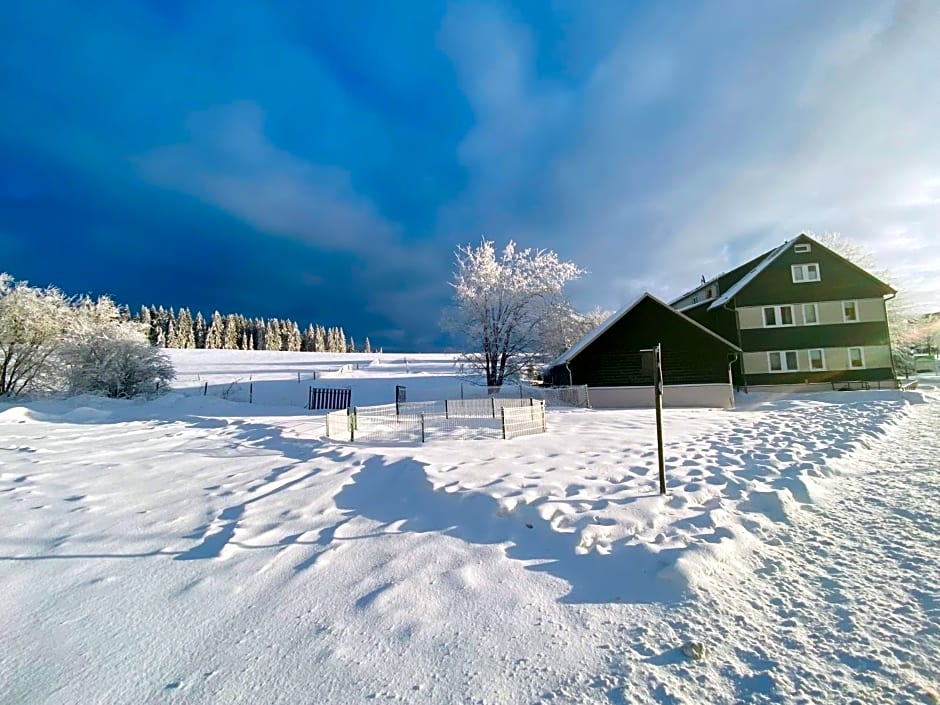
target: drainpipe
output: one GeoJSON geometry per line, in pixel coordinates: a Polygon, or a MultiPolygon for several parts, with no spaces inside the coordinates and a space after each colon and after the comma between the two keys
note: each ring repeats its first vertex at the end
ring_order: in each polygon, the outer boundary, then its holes
{"type": "MultiPolygon", "coordinates": [[[[741,348],[743,355],[743,346],[738,312],[736,306],[732,309],[728,309],[728,304],[734,304],[735,302],[734,297],[732,299],[721,306],[726,310],[733,311],[735,319],[738,341],[738,347],[741,348]]],[[[744,391],[747,393],[748,389],[746,373],[743,363],[743,357],[741,357],[741,363],[740,368],[744,391]]]]}
{"type": "Polygon", "coordinates": [[[739,358],[738,353],[732,353],[732,358],[728,362],[727,368],[728,370],[729,386],[731,390],[731,408],[735,408],[735,404],[733,384],[732,366],[739,358]]]}
{"type": "Polygon", "coordinates": [[[888,334],[889,357],[891,362],[892,373],[900,388],[899,378],[895,364],[895,357],[893,353],[893,347],[891,341],[890,327],[888,324],[887,308],[886,306],[887,302],[897,296],[897,291],[883,298],[883,306],[885,318],[885,323],[888,334]]]}

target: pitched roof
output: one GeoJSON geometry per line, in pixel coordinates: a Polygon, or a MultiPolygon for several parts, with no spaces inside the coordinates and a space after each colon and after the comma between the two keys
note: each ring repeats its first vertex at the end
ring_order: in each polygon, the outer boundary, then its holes
{"type": "Polygon", "coordinates": [[[712,302],[708,310],[711,310],[724,304],[735,296],[759,274],[785,251],[790,243],[788,240],[771,252],[752,269],[712,302]]]}
{"type": "Polygon", "coordinates": [[[733,298],[771,264],[787,250],[789,246],[799,241],[805,241],[817,246],[837,257],[853,268],[877,281],[888,289],[890,293],[896,292],[892,287],[844,257],[835,252],[803,233],[798,236],[787,241],[777,248],[769,253],[752,269],[713,301],[707,310],[711,310],[723,305],[733,298]]]}
{"type": "Polygon", "coordinates": [[[588,333],[577,342],[567,351],[551,362],[547,367],[551,367],[568,363],[608,330],[642,301],[648,298],[661,306],[669,312],[679,317],[733,349],[740,352],[740,347],[720,336],[711,330],[662,301],[648,292],[645,292],[627,306],[611,316],[588,333]]]}
{"type": "MultiPolygon", "coordinates": [[[[731,286],[744,276],[755,266],[775,250],[770,250],[760,255],[759,255],[732,269],[716,276],[706,282],[676,298],[669,303],[674,307],[680,301],[697,291],[699,291],[713,284],[717,283],[720,291],[731,286]]],[[[681,311],[685,311],[710,302],[714,299],[705,299],[705,300],[684,306],[677,309],[681,311]]]]}

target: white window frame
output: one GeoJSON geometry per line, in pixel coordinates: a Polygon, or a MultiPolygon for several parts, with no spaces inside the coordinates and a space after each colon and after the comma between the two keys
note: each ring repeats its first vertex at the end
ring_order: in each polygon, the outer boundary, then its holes
{"type": "Polygon", "coordinates": [[[804,264],[797,264],[791,265],[791,275],[792,281],[796,284],[817,282],[821,281],[821,269],[818,263],[808,263],[804,264]],[[808,275],[810,267],[815,267],[816,274],[816,278],[810,279],[808,275]],[[797,274],[798,270],[801,273],[800,278],[797,278],[797,274]]]}
{"type": "Polygon", "coordinates": [[[794,307],[790,304],[785,305],[769,306],[761,306],[761,314],[763,326],[765,328],[792,327],[796,325],[794,307]],[[765,311],[767,309],[773,309],[776,323],[772,324],[766,323],[765,311]],[[782,322],[782,315],[781,311],[785,308],[790,308],[790,323],[786,324],[782,322]]]}
{"type": "Polygon", "coordinates": [[[826,363],[826,357],[824,349],[808,349],[808,359],[809,367],[808,371],[812,372],[815,371],[826,371],[827,368],[826,363]],[[813,362],[812,355],[813,352],[819,352],[822,364],[822,366],[817,368],[813,366],[813,362]]]}
{"type": "Polygon", "coordinates": [[[860,322],[860,314],[858,302],[857,300],[844,300],[841,302],[842,306],[843,323],[855,323],[860,322]],[[855,312],[855,319],[849,319],[846,314],[846,304],[852,304],[855,312]]]}
{"type": "Polygon", "coordinates": [[[860,346],[855,346],[847,348],[847,357],[848,369],[852,370],[857,369],[865,369],[866,367],[865,359],[864,348],[860,346]],[[861,366],[853,366],[851,352],[853,350],[858,350],[861,362],[861,366]]]}
{"type": "Polygon", "coordinates": [[[810,244],[806,243],[799,243],[799,244],[794,245],[793,251],[797,253],[808,253],[812,250],[810,244]]]}
{"type": "Polygon", "coordinates": [[[819,312],[817,303],[803,303],[801,309],[802,318],[803,322],[803,325],[819,325],[819,312]],[[814,316],[815,320],[812,322],[807,322],[806,317],[806,313],[807,307],[811,307],[815,315],[814,316]]]}
{"type": "Polygon", "coordinates": [[[776,374],[799,371],[799,360],[798,351],[794,350],[784,350],[780,351],[767,351],[767,366],[769,373],[776,374]],[[771,354],[780,354],[781,368],[780,370],[773,370],[771,363],[771,354]],[[786,357],[790,353],[794,354],[796,361],[796,367],[792,368],[788,367],[786,357]]]}

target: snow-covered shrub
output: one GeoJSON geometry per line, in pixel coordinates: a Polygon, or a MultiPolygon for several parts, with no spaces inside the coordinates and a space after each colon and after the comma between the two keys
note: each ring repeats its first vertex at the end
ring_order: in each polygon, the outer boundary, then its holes
{"type": "Polygon", "coordinates": [[[27,282],[16,282],[9,274],[1,273],[0,278],[0,396],[16,396],[22,394],[55,390],[61,385],[61,367],[57,357],[65,340],[73,312],[68,300],[62,292],[54,288],[42,289],[28,286],[27,282]]]}
{"type": "Polygon", "coordinates": [[[139,324],[123,320],[117,306],[106,296],[94,301],[87,298],[70,299],[56,288],[41,289],[14,280],[9,274],[0,274],[0,396],[57,392],[102,394],[113,397],[131,397],[161,391],[175,375],[169,359],[157,349],[151,347],[139,324]]]}
{"type": "Polygon", "coordinates": [[[76,306],[73,325],[68,342],[63,346],[61,356],[66,372],[67,391],[72,394],[91,393],[116,398],[126,398],[154,394],[164,390],[175,375],[169,359],[159,348],[152,347],[140,325],[121,320],[118,308],[106,297],[93,303],[86,299],[76,306]]]}

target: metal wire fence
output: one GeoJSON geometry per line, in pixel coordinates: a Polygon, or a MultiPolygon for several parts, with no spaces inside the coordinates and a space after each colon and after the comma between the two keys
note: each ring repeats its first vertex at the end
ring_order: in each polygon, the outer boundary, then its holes
{"type": "Polygon", "coordinates": [[[506,439],[547,432],[544,400],[529,398],[525,399],[469,400],[445,400],[429,402],[416,402],[357,408],[329,413],[326,417],[326,434],[330,439],[354,442],[407,442],[422,443],[439,439],[481,439],[485,438],[506,439]]]}

